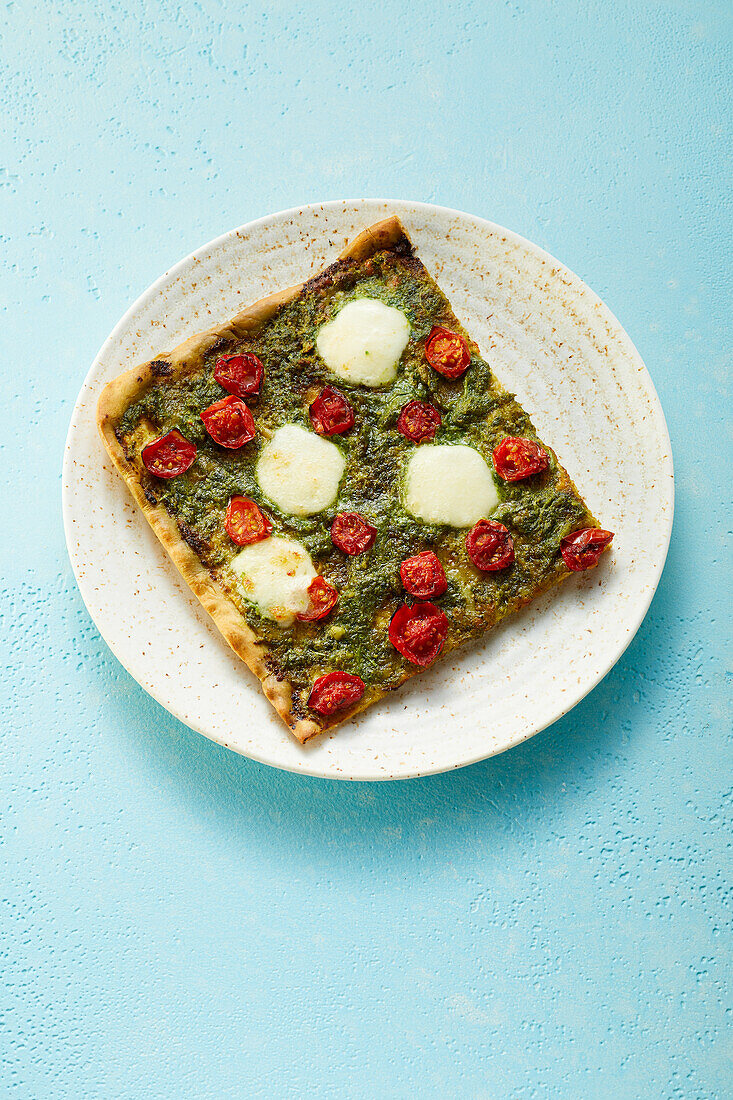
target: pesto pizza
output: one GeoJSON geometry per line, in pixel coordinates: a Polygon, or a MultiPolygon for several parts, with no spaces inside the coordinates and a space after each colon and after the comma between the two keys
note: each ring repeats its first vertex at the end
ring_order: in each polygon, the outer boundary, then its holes
{"type": "Polygon", "coordinates": [[[539,439],[526,412],[502,386],[420,260],[397,217],[365,229],[332,264],[308,282],[263,299],[230,320],[108,383],[99,400],[98,425],[107,450],[165,549],[230,646],[258,677],[265,694],[300,742],[366,707],[575,571],[593,567],[613,537],[600,528],[550,446],[539,439]]]}

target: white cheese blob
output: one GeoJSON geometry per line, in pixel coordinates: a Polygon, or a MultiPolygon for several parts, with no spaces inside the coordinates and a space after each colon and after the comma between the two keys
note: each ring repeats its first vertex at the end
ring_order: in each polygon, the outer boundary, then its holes
{"type": "Polygon", "coordinates": [[[241,589],[245,597],[257,605],[262,615],[271,619],[284,626],[291,624],[297,613],[306,611],[309,606],[308,587],[317,574],[310,556],[304,546],[295,539],[273,536],[243,548],[232,561],[230,567],[238,577],[241,589]]]}
{"type": "Polygon", "coordinates": [[[344,456],[335,444],[297,425],[291,424],[277,429],[270,440],[263,446],[257,462],[255,475],[262,492],[284,512],[299,516],[311,515],[329,506],[336,499],[345,464],[344,456]]]}
{"type": "Polygon", "coordinates": [[[413,450],[406,465],[403,487],[403,502],[406,509],[417,519],[426,523],[445,524],[458,528],[471,526],[479,519],[487,516],[499,503],[498,493],[489,467],[481,455],[469,445],[437,445],[423,444],[413,450]]]}
{"type": "Polygon", "coordinates": [[[316,342],[318,352],[330,371],[346,381],[367,386],[382,386],[392,381],[396,374],[399,361],[410,335],[410,326],[404,313],[375,299],[362,298],[348,302],[339,312],[335,318],[320,328],[316,342]]]}

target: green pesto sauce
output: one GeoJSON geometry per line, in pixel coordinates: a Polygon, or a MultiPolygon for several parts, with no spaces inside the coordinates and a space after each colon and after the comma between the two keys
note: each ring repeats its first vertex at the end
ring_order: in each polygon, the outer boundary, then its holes
{"type": "Polygon", "coordinates": [[[122,416],[117,432],[129,456],[138,460],[141,448],[152,438],[176,428],[198,446],[197,460],[188,472],[165,482],[143,472],[144,486],[178,522],[182,535],[216,576],[268,650],[272,668],[293,683],[295,707],[304,712],[314,677],[336,668],[360,675],[374,695],[397,686],[414,668],[393,649],[387,637],[388,620],[405,598],[398,569],[402,559],[430,546],[442,560],[450,583],[447,592],[436,600],[450,620],[447,650],[478,634],[564,572],[559,553],[560,537],[594,521],[551,457],[550,470],[513,485],[497,482],[501,503],[492,516],[507,525],[515,541],[516,563],[499,573],[483,573],[472,566],[465,552],[465,530],[421,524],[405,512],[400,500],[400,471],[414,446],[395,429],[401,407],[414,398],[432,402],[444,418],[434,443],[469,443],[482,454],[491,469],[492,448],[506,435],[537,437],[530,420],[511,394],[503,391],[474,347],[470,366],[462,378],[451,383],[426,366],[424,342],[435,323],[462,332],[445,296],[419,265],[390,253],[381,253],[366,263],[342,265],[332,285],[312,287],[284,309],[254,337],[221,341],[196,363],[188,377],[158,382],[122,416]],[[340,590],[336,610],[326,620],[283,628],[263,617],[243,596],[228,565],[239,550],[226,535],[222,524],[229,499],[237,493],[254,499],[272,519],[275,532],[295,537],[307,547],[319,572],[340,590]],[[311,428],[308,407],[321,387],[330,381],[348,396],[357,420],[349,434],[333,438],[347,459],[337,503],[315,516],[300,518],[281,513],[260,491],[253,473],[261,443],[279,426],[292,422],[311,428]],[[395,381],[385,388],[368,389],[333,378],[314,349],[318,328],[354,297],[374,297],[405,312],[412,332],[395,381]],[[213,378],[214,363],[221,355],[251,350],[264,362],[265,376],[260,395],[249,402],[258,432],[256,439],[235,452],[216,446],[204,430],[199,413],[225,394],[213,378]],[[332,545],[329,528],[338,511],[360,511],[379,531],[373,548],[358,556],[348,557],[332,545]]]}

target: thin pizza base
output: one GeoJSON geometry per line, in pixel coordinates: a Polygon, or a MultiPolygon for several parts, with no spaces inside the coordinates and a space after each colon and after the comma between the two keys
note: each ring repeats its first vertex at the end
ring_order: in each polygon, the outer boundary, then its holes
{"type": "MultiPolygon", "coordinates": [[[[276,676],[267,665],[262,644],[245,619],[183,538],[176,522],[163,505],[148,497],[138,467],[128,459],[116,434],[116,426],[128,407],[161,378],[174,380],[190,372],[192,363],[223,337],[239,338],[255,334],[286,305],[294,300],[308,284],[303,283],[271,295],[247,307],[228,322],[191,337],[169,353],[124,373],[109,383],[101,393],[97,410],[97,423],[104,446],[153,530],[189,587],[212,618],[229,645],[259,679],[264,693],[291,732],[302,743],[324,730],[338,725],[375,701],[374,697],[365,697],[350,708],[317,722],[294,712],[291,688],[287,681],[276,676]]],[[[391,217],[366,229],[340,253],[337,261],[366,261],[378,252],[409,242],[398,217],[391,217]]],[[[513,613],[568,575],[560,570],[534,588],[526,598],[516,599],[505,612],[513,613]]],[[[560,484],[580,496],[565,470],[558,465],[560,484]]],[[[405,671],[403,682],[421,670],[415,666],[405,671]]]]}

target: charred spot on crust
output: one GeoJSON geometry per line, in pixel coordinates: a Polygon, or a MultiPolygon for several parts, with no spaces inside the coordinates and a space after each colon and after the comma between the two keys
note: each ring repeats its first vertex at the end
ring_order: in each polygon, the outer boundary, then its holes
{"type": "Polygon", "coordinates": [[[122,430],[120,426],[115,428],[115,437],[123,452],[125,458],[129,464],[134,464],[135,460],[135,446],[133,441],[122,430]]]}
{"type": "Polygon", "coordinates": [[[293,716],[297,720],[301,720],[310,717],[310,712],[303,704],[299,692],[293,691],[291,695],[290,709],[293,716]]]}
{"type": "Polygon", "coordinates": [[[392,253],[406,260],[414,258],[414,251],[411,241],[404,235],[388,249],[384,250],[392,253]]]}
{"type": "Polygon", "coordinates": [[[353,260],[336,260],[332,265],[309,280],[302,287],[300,298],[309,293],[321,293],[333,287],[336,283],[340,283],[356,265],[353,260]]]}
{"type": "Polygon", "coordinates": [[[204,560],[210,547],[207,543],[196,531],[183,521],[179,521],[178,525],[181,535],[184,540],[194,552],[204,560]]]}
{"type": "Polygon", "coordinates": [[[171,364],[164,360],[153,360],[150,364],[150,369],[154,378],[163,378],[168,377],[174,372],[171,364]]]}
{"type": "Polygon", "coordinates": [[[268,653],[264,658],[264,662],[266,667],[280,683],[284,678],[283,671],[278,663],[271,654],[268,653]]]}
{"type": "Polygon", "coordinates": [[[156,496],[152,490],[147,486],[143,486],[143,490],[145,497],[149,504],[153,505],[157,505],[158,501],[156,496]]]}
{"type": "Polygon", "coordinates": [[[221,336],[215,340],[208,349],[207,356],[216,356],[221,352],[228,349],[231,345],[230,339],[224,336],[221,336]]]}

